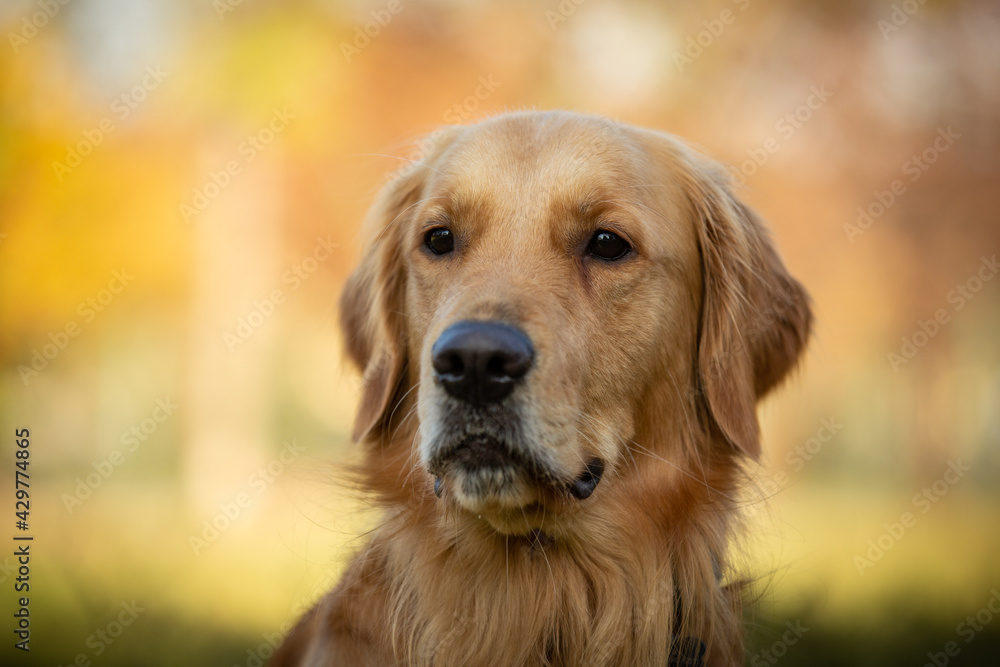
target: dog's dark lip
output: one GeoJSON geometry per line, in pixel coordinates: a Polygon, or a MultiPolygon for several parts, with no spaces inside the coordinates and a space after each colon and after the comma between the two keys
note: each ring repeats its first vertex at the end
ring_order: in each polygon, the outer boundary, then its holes
{"type": "Polygon", "coordinates": [[[429,468],[433,474],[440,477],[447,467],[454,465],[470,470],[486,467],[502,468],[507,467],[520,467],[525,463],[519,455],[498,439],[486,434],[474,434],[463,439],[454,446],[437,453],[430,463],[429,468]]]}
{"type": "Polygon", "coordinates": [[[506,444],[490,436],[484,435],[476,435],[465,439],[450,453],[451,460],[467,468],[473,469],[485,467],[494,467],[501,468],[522,464],[518,456],[508,448],[506,444]]]}
{"type": "Polygon", "coordinates": [[[456,467],[468,471],[473,471],[485,468],[516,469],[541,482],[557,486],[565,485],[565,481],[560,482],[539,462],[517,450],[502,440],[487,434],[473,434],[460,441],[455,445],[438,452],[428,463],[428,471],[437,478],[445,476],[448,470],[456,467]]]}
{"type": "Polygon", "coordinates": [[[518,470],[539,482],[567,493],[580,501],[590,497],[600,482],[604,472],[604,462],[599,458],[591,458],[581,476],[567,482],[565,478],[558,478],[540,462],[510,446],[505,442],[491,435],[482,433],[468,436],[453,446],[438,452],[428,464],[428,470],[434,477],[434,493],[441,498],[445,476],[454,468],[471,472],[485,469],[518,470]]]}

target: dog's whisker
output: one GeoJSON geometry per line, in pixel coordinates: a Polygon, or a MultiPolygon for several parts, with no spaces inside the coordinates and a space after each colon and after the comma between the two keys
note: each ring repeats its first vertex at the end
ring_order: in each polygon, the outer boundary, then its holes
{"type": "MultiPolygon", "coordinates": [[[[580,410],[576,410],[577,416],[596,425],[607,433],[619,443],[632,460],[633,465],[637,465],[633,455],[628,447],[625,439],[614,429],[595,416],[584,412],[580,410]]],[[[591,438],[577,429],[578,433],[592,444],[597,444],[591,438]]],[[[587,462],[584,462],[585,467],[587,462]]]]}
{"type": "MultiPolygon", "coordinates": [[[[415,429],[411,440],[407,457],[407,462],[409,466],[404,477],[400,480],[398,480],[401,486],[405,485],[408,481],[411,482],[411,489],[416,490],[415,481],[415,474],[420,466],[420,462],[416,458],[416,449],[415,444],[418,433],[415,429]]],[[[401,468],[400,474],[403,474],[401,468]]]]}
{"type": "MultiPolygon", "coordinates": [[[[390,424],[396,411],[410,393],[419,388],[420,382],[418,381],[413,383],[413,386],[408,389],[396,402],[391,409],[388,421],[390,424]]],[[[393,439],[395,434],[390,436],[390,440],[393,439]]]]}
{"type": "Polygon", "coordinates": [[[669,465],[682,474],[700,483],[708,489],[717,494],[733,502],[738,502],[738,499],[733,497],[714,487],[704,479],[700,479],[686,471],[683,467],[644,447],[633,440],[630,442],[639,452],[669,465]]]}
{"type": "MultiPolygon", "coordinates": [[[[390,441],[395,439],[399,431],[410,417],[417,413],[418,406],[415,401],[414,403],[397,425],[390,437],[390,441]]],[[[402,402],[404,399],[400,399],[393,411],[394,412],[402,402]]],[[[391,415],[389,421],[391,424],[392,419],[391,415]]]]}

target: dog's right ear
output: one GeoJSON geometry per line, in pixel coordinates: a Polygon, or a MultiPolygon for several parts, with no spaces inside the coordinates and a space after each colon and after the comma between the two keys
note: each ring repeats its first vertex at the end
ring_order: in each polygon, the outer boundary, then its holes
{"type": "Polygon", "coordinates": [[[399,399],[407,390],[404,386],[407,370],[406,305],[406,259],[404,251],[410,213],[420,201],[432,163],[454,136],[457,128],[437,130],[420,145],[424,159],[410,164],[378,193],[363,226],[363,255],[359,265],[347,280],[340,301],[340,325],[347,354],[363,374],[362,393],[351,438],[356,442],[387,426],[399,399]]]}
{"type": "Polygon", "coordinates": [[[759,425],[756,413],[756,402],[791,372],[802,355],[811,332],[812,318],[807,292],[788,272],[775,249],[763,222],[733,194],[730,175],[721,166],[668,134],[639,130],[643,145],[649,147],[652,159],[664,169],[664,180],[669,179],[680,189],[692,214],[701,263],[701,292],[696,365],[691,387],[705,428],[717,431],[729,446],[753,460],[761,454],[759,425]]]}
{"type": "Polygon", "coordinates": [[[759,426],[756,414],[756,402],[776,385],[795,367],[805,348],[812,326],[809,298],[801,284],[790,275],[777,253],[763,224],[757,216],[732,194],[728,173],[716,165],[703,162],[690,168],[686,188],[696,213],[703,272],[703,297],[699,351],[699,381],[708,415],[731,446],[755,460],[760,454],[759,426]]]}

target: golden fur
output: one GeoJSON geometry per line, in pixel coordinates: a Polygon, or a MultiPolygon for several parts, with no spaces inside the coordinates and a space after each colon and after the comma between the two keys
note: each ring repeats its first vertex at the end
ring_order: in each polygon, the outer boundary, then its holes
{"type": "Polygon", "coordinates": [[[761,453],[755,403],[793,368],[808,338],[811,319],[806,292],[785,270],[757,217],[733,197],[726,172],[670,136],[598,118],[563,112],[523,112],[440,131],[425,159],[406,169],[383,189],[368,216],[363,260],[345,287],[340,310],[348,354],[365,375],[354,435],[366,451],[361,478],[385,514],[337,587],[300,622],[270,663],[277,666],[388,665],[565,666],[702,664],[678,658],[681,641],[704,642],[706,665],[742,665],[742,589],[730,546],[739,524],[745,463],[761,453]],[[431,346],[446,327],[459,320],[499,320],[520,326],[533,342],[538,361],[496,427],[541,463],[543,477],[520,475],[489,494],[469,493],[459,472],[445,472],[440,499],[426,464],[438,441],[465,427],[436,383],[428,360],[431,346]],[[636,250],[626,261],[607,263],[583,255],[587,240],[598,229],[612,229],[636,250]],[[582,501],[566,493],[562,482],[577,477],[590,457],[603,459],[606,473],[592,495],[582,501]],[[445,223],[455,231],[456,251],[445,258],[430,256],[420,243],[427,228],[445,223]]]}

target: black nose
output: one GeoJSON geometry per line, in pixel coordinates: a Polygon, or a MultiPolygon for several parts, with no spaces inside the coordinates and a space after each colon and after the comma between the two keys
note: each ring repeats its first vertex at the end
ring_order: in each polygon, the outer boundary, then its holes
{"type": "Polygon", "coordinates": [[[446,329],[432,347],[431,354],[436,379],[452,397],[476,404],[499,402],[510,394],[518,381],[524,377],[532,365],[534,352],[530,339],[520,329],[503,323],[487,321],[463,321],[452,325],[446,329]]]}

